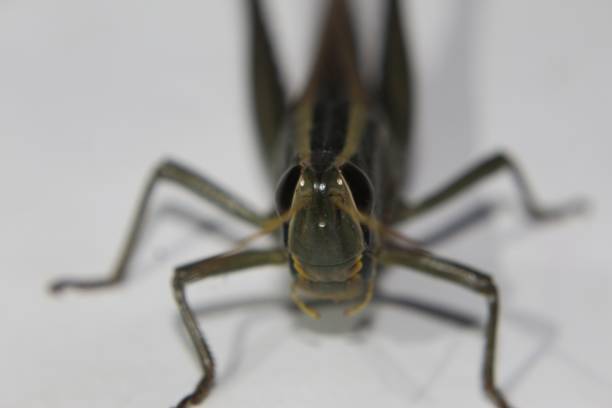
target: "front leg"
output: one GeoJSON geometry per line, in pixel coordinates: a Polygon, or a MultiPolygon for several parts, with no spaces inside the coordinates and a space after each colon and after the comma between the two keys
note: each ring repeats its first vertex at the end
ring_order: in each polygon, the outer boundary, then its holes
{"type": "Polygon", "coordinates": [[[496,383],[495,376],[495,362],[497,327],[499,312],[499,296],[496,286],[491,277],[466,266],[447,260],[438,257],[425,251],[413,250],[383,249],[378,257],[381,263],[389,265],[399,265],[406,266],[442,279],[456,283],[485,296],[488,303],[488,317],[486,325],[486,340],[482,373],[483,386],[489,398],[500,408],[508,408],[509,404],[496,383]]]}
{"type": "Polygon", "coordinates": [[[211,181],[186,167],[173,161],[165,161],[155,169],[145,187],[132,222],[127,238],[114,269],[110,276],[93,280],[65,279],[54,282],[50,288],[52,292],[58,292],[66,288],[87,289],[103,288],[117,284],[125,279],[128,265],[136,248],[144,222],[144,216],[149,205],[154,188],[163,180],[170,181],[181,186],[226,212],[251,224],[258,226],[263,226],[268,218],[259,215],[232,195],[211,181]]]}
{"type": "Polygon", "coordinates": [[[193,312],[186,299],[185,292],[185,285],[208,277],[258,266],[276,264],[286,264],[288,260],[286,249],[273,249],[271,250],[249,251],[227,256],[222,255],[210,258],[177,268],[173,280],[173,288],[174,296],[180,310],[181,316],[192,342],[196,349],[203,373],[202,377],[195,390],[180,401],[177,408],[184,408],[199,404],[208,394],[213,384],[214,376],[214,361],[209,348],[199,327],[193,312]]]}

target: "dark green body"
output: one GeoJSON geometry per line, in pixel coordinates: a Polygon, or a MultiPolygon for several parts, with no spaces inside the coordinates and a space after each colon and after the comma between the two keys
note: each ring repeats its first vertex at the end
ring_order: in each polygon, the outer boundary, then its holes
{"type": "Polygon", "coordinates": [[[404,184],[407,165],[409,130],[411,120],[409,75],[404,42],[396,2],[388,2],[387,25],[388,31],[384,39],[384,57],[380,64],[381,77],[374,83],[364,83],[358,64],[358,55],[346,2],[342,0],[333,0],[331,4],[310,79],[301,97],[289,104],[285,99],[278,70],[261,16],[258,2],[251,3],[255,16],[253,54],[255,61],[253,74],[254,102],[259,138],[272,182],[277,183],[282,174],[295,165],[308,162],[320,172],[331,165],[348,142],[357,144],[352,155],[347,158],[368,176],[375,190],[376,214],[390,218],[400,198],[399,192],[404,184]],[[349,133],[349,114],[356,111],[360,117],[354,133],[349,133]],[[312,157],[306,158],[302,146],[305,138],[312,157]]]}
{"type": "Polygon", "coordinates": [[[320,314],[301,297],[358,302],[345,310],[348,315],[358,313],[372,300],[377,265],[407,267],[416,272],[459,285],[486,299],[488,313],[484,329],[486,338],[482,370],[482,385],[490,400],[499,408],[510,407],[495,379],[495,356],[499,307],[498,289],[491,277],[468,266],[438,256],[418,246],[391,228],[392,224],[410,219],[434,209],[502,169],[510,171],[519,189],[524,208],[534,220],[551,220],[581,209],[575,205],[546,209],[538,204],[519,169],[507,155],[498,153],[469,169],[446,185],[421,199],[408,202],[400,197],[405,178],[409,144],[411,110],[408,68],[397,3],[393,0],[387,0],[383,54],[380,63],[380,76],[375,83],[363,83],[346,2],[342,0],[331,0],[327,19],[310,78],[302,95],[292,103],[287,103],[258,1],[248,2],[252,45],[251,64],[255,115],[264,158],[276,187],[277,216],[258,213],[220,185],[176,161],[164,161],[156,167],[146,185],[124,245],[112,274],[100,279],[66,279],[55,282],[50,288],[57,293],[67,288],[94,289],[112,286],[124,281],[141,234],[146,212],[155,187],[162,181],[173,182],[233,216],[258,228],[258,232],[232,250],[175,268],[172,283],[173,293],[187,331],[195,348],[203,375],[192,392],[179,401],[177,408],[191,407],[203,401],[213,386],[215,375],[214,359],[185,294],[188,285],[207,278],[266,265],[288,265],[294,277],[291,293],[292,300],[307,315],[317,319],[320,314]],[[282,245],[262,250],[244,250],[250,239],[282,229],[282,245]]]}
{"type": "MultiPolygon", "coordinates": [[[[327,19],[309,80],[302,95],[292,103],[286,103],[277,67],[257,3],[252,3],[256,23],[253,27],[255,68],[253,81],[257,121],[265,161],[281,195],[293,196],[298,171],[316,186],[328,186],[338,177],[344,177],[357,208],[383,223],[390,223],[398,207],[406,166],[409,114],[409,95],[407,66],[396,2],[389,3],[385,52],[381,64],[381,76],[374,85],[364,83],[358,64],[358,54],[346,1],[335,0],[330,3],[327,19]]],[[[292,257],[289,263],[294,275],[299,278],[300,266],[304,266],[300,287],[311,295],[341,299],[356,297],[366,292],[376,266],[371,256],[379,242],[378,232],[353,220],[330,201],[328,196],[315,188],[307,200],[306,209],[298,211],[284,228],[284,241],[292,257]],[[351,279],[355,271],[350,268],[359,258],[363,261],[357,274],[360,279],[351,279]]],[[[279,213],[292,206],[288,202],[280,205],[279,213]]]]}

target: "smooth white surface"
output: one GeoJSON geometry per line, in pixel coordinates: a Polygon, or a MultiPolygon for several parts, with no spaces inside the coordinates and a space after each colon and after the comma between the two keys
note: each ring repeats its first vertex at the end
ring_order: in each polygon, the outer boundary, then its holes
{"type": "MultiPolygon", "coordinates": [[[[45,285],[57,276],[99,276],[110,269],[146,176],[157,160],[168,155],[185,161],[265,210],[271,194],[258,163],[249,113],[242,1],[197,1],[169,2],[127,0],[98,2],[29,0],[0,3],[0,262],[1,268],[0,405],[8,407],[168,407],[190,390],[200,375],[170,292],[169,277],[173,266],[226,249],[251,230],[174,187],[162,187],[156,197],[143,243],[124,287],[95,294],[69,293],[57,299],[45,294],[45,285]]],[[[552,203],[583,194],[593,205],[590,214],[554,224],[538,225],[526,222],[508,176],[501,176],[403,231],[417,238],[433,238],[460,215],[489,202],[496,204],[486,218],[436,242],[434,250],[492,273],[499,283],[503,302],[498,370],[500,384],[516,407],[612,407],[612,310],[610,153],[612,129],[610,117],[611,27],[612,4],[608,1],[485,1],[417,0],[403,5],[410,21],[420,95],[417,176],[412,190],[417,196],[436,187],[460,169],[502,146],[518,158],[542,201],[552,203]]],[[[218,382],[205,407],[490,407],[479,388],[482,332],[452,325],[398,304],[374,304],[362,320],[343,321],[332,315],[318,325],[287,308],[288,278],[283,268],[254,271],[194,285],[188,292],[218,362],[218,382]]],[[[267,2],[290,90],[298,90],[306,73],[318,10],[315,3],[295,0],[267,2]]],[[[392,270],[381,285],[396,297],[421,299],[483,318],[485,302],[470,293],[407,271],[392,270]]],[[[367,13],[360,21],[373,21],[376,15],[367,13]]]]}

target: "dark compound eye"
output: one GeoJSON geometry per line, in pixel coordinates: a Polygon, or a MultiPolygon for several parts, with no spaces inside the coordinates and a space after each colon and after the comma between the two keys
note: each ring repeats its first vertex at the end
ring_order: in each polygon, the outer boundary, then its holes
{"type": "Polygon", "coordinates": [[[373,187],[367,175],[360,169],[351,163],[347,163],[341,167],[342,174],[351,192],[357,208],[363,213],[370,214],[373,208],[373,187]]]}
{"type": "Polygon", "coordinates": [[[276,207],[279,214],[282,214],[289,210],[291,206],[296,186],[301,174],[301,166],[294,166],[285,172],[281,177],[276,188],[275,199],[276,207]]]}

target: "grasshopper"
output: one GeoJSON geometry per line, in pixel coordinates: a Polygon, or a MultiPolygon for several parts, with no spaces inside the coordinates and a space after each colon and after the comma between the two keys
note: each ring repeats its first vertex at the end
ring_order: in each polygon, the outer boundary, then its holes
{"type": "Polygon", "coordinates": [[[463,264],[438,256],[395,231],[393,226],[431,211],[503,169],[513,174],[526,213],[535,220],[547,220],[561,217],[576,209],[572,205],[545,209],[535,199],[522,172],[507,155],[498,153],[475,165],[432,194],[417,200],[408,200],[401,196],[406,174],[412,123],[413,92],[411,88],[410,71],[398,1],[387,0],[380,73],[374,84],[365,82],[360,69],[347,0],[331,0],[310,77],[301,95],[288,103],[259,1],[251,0],[247,3],[250,26],[252,90],[258,137],[271,182],[276,183],[274,215],[259,214],[218,184],[175,161],[164,161],[153,170],[139,204],[126,241],[113,273],[100,280],[59,280],[50,287],[55,293],[65,289],[92,289],[113,286],[125,281],[128,264],[136,248],[153,190],[160,182],[168,181],[181,186],[233,216],[259,228],[244,244],[258,236],[280,231],[278,247],[262,250],[247,250],[242,244],[235,250],[178,267],[172,279],[172,288],[183,322],[197,352],[203,375],[195,389],[177,403],[179,408],[196,405],[203,401],[212,388],[215,375],[214,359],[185,295],[186,286],[206,278],[266,265],[286,265],[292,276],[291,297],[296,306],[313,319],[321,317],[313,302],[330,301],[347,302],[346,315],[355,315],[364,309],[373,298],[377,273],[382,267],[399,266],[459,285],[484,297],[488,306],[481,382],[487,395],[498,408],[510,406],[495,379],[496,339],[500,305],[498,290],[491,276],[463,264]]]}

